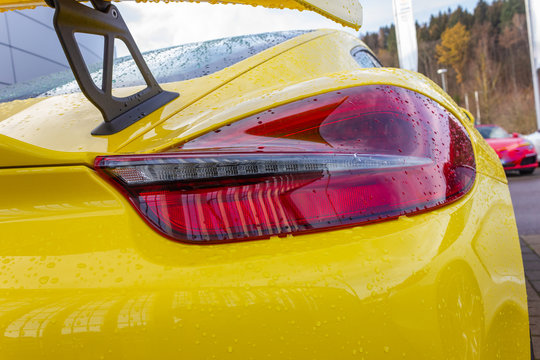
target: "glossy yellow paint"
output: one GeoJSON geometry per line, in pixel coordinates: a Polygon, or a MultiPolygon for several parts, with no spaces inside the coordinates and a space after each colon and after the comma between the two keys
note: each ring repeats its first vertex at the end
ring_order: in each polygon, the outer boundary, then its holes
{"type": "Polygon", "coordinates": [[[475,123],[475,119],[471,112],[464,108],[462,108],[460,109],[464,112],[470,123],[474,125],[475,123]]]}
{"type": "Polygon", "coordinates": [[[1,134],[0,135],[0,151],[1,159],[0,161],[1,167],[26,167],[33,166],[56,165],[72,165],[82,163],[92,163],[95,158],[98,154],[86,153],[75,153],[59,152],[37,147],[1,134]]]}
{"type": "Polygon", "coordinates": [[[0,199],[0,359],[131,359],[168,358],[210,359],[214,358],[347,359],[529,359],[528,317],[523,268],[510,196],[500,161],[454,102],[433,83],[419,74],[395,69],[359,69],[346,50],[360,44],[354,37],[329,30],[303,35],[213,75],[181,83],[165,84],[166,89],[180,90],[183,96],[126,130],[106,138],[88,135],[102,117],[78,94],[0,106],[0,135],[0,189],[7,189],[0,199]],[[469,132],[475,151],[478,173],[473,189],[462,199],[446,207],[420,215],[348,229],[241,243],[199,246],[168,241],[148,227],[123,196],[102,179],[90,167],[94,154],[160,151],[258,111],[271,108],[282,103],[336,89],[370,84],[388,84],[410,88],[436,100],[459,118],[469,132]],[[271,74],[280,73],[278,81],[271,74]]]}
{"type": "MultiPolygon", "coordinates": [[[[362,24],[362,7],[359,0],[169,0],[165,2],[175,1],[176,2],[205,2],[213,4],[241,4],[255,6],[260,6],[270,8],[303,10],[308,10],[316,12],[328,18],[345,26],[351,27],[358,30],[362,24]]],[[[44,0],[0,0],[0,11],[22,9],[39,6],[46,6],[44,0]]],[[[134,0],[138,2],[146,2],[149,0],[134,0]]],[[[122,1],[130,1],[128,0],[117,0],[117,2],[122,1]]],[[[150,2],[159,2],[153,0],[150,2]]]]}
{"type": "Polygon", "coordinates": [[[480,173],[472,192],[457,203],[426,214],[343,230],[242,243],[207,246],[184,245],[162,238],[145,224],[123,197],[84,165],[0,170],[0,189],[11,189],[0,198],[0,334],[1,359],[39,358],[44,359],[135,359],[185,357],[192,359],[223,358],[280,358],[309,359],[348,358],[385,359],[528,359],[528,328],[526,294],[518,240],[507,185],[480,173]]]}

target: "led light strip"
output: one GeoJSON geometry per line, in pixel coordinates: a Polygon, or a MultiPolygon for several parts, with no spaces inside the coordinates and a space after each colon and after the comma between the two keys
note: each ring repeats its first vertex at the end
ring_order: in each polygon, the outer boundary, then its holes
{"type": "Polygon", "coordinates": [[[301,155],[297,154],[251,155],[234,155],[213,156],[209,157],[204,156],[198,157],[151,157],[130,161],[121,161],[117,162],[111,157],[103,166],[112,175],[118,178],[127,185],[131,186],[182,181],[191,181],[244,176],[266,176],[286,174],[296,174],[326,171],[374,170],[378,171],[400,167],[425,166],[433,163],[432,159],[419,157],[388,155],[334,154],[301,155]]]}

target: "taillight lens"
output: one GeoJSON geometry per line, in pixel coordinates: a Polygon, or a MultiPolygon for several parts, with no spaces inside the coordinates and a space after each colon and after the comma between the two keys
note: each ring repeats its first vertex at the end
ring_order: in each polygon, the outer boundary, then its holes
{"type": "Polygon", "coordinates": [[[362,224],[425,211],[457,200],[469,191],[475,179],[475,162],[471,142],[464,128],[454,116],[431,99],[410,90],[387,86],[363,86],[328,93],[293,102],[243,119],[203,135],[165,153],[98,157],[95,163],[96,169],[119,188],[148,223],[164,235],[181,241],[203,243],[243,240],[362,224]]]}

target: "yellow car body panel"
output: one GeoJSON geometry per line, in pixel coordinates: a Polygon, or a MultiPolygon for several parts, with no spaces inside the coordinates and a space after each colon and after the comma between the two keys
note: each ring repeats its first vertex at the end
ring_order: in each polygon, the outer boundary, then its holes
{"type": "Polygon", "coordinates": [[[42,359],[134,359],[187,357],[191,359],[228,358],[353,359],[357,358],[442,359],[529,359],[527,304],[519,245],[507,185],[479,173],[472,192],[454,204],[429,213],[371,225],[298,236],[232,244],[200,246],[171,242],[149,228],[124,198],[91,170],[83,165],[0,170],[0,187],[11,190],[1,197],[0,289],[0,345],[3,359],[37,358],[42,359]]]}
{"type": "MultiPolygon", "coordinates": [[[[284,8],[300,10],[300,11],[309,10],[314,11],[328,18],[345,26],[351,27],[358,30],[362,24],[362,7],[358,0],[171,0],[177,2],[207,2],[213,4],[240,4],[282,9],[284,8]]],[[[22,9],[38,6],[42,6],[46,5],[44,0],[0,0],[0,11],[22,9]]],[[[148,0],[135,0],[138,2],[145,2],[148,0]]]]}
{"type": "Polygon", "coordinates": [[[181,97],[128,128],[112,136],[91,137],[90,131],[102,121],[98,111],[78,94],[0,105],[0,152],[0,237],[0,359],[128,359],[171,358],[207,359],[218,358],[257,359],[263,357],[285,359],[529,359],[528,318],[524,274],[511,200],[501,163],[454,102],[432,82],[419,74],[396,69],[359,69],[346,50],[362,44],[351,36],[331,30],[305,34],[208,77],[162,85],[167,89],[180,91],[181,97]],[[434,99],[457,117],[469,133],[475,153],[477,172],[474,187],[460,200],[433,211],[374,224],[337,230],[238,243],[198,246],[170,241],[151,229],[119,192],[91,168],[96,154],[159,152],[250,114],[298,99],[336,89],[373,84],[385,84],[406,87],[434,99]]]}

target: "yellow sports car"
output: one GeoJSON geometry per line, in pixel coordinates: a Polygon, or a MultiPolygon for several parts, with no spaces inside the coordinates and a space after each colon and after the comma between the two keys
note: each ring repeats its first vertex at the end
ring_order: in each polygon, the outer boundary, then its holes
{"type": "MultiPolygon", "coordinates": [[[[525,282],[516,226],[505,174],[499,160],[464,113],[437,85],[418,73],[383,67],[359,39],[345,32],[329,30],[269,34],[205,43],[196,51],[173,47],[141,56],[116,6],[102,0],[93,0],[89,7],[72,0],[47,0],[56,10],[54,25],[77,82],[61,81],[62,75],[24,89],[0,90],[0,220],[0,359],[513,359],[531,358],[525,282]],[[96,72],[86,65],[77,45],[76,32],[104,36],[104,65],[96,72]],[[113,39],[124,41],[134,60],[113,59],[113,39]],[[118,82],[134,86],[113,89],[113,67],[121,69],[118,82]],[[139,71],[144,82],[131,81],[133,71],[139,71]]],[[[359,27],[362,9],[356,0],[240,0],[231,2],[312,10],[348,26],[359,27]]],[[[30,0],[0,0],[3,10],[44,4],[30,0]]]]}

